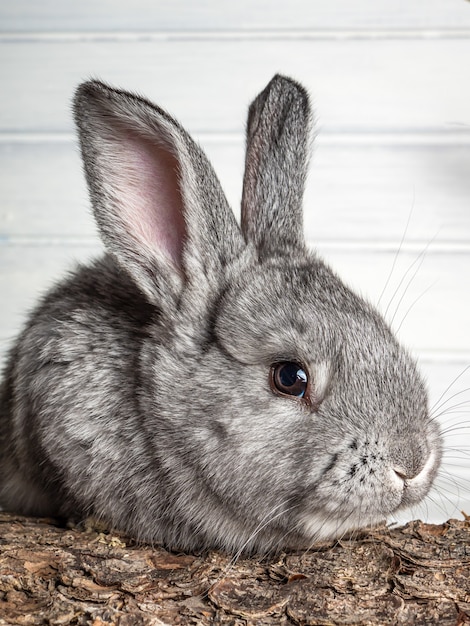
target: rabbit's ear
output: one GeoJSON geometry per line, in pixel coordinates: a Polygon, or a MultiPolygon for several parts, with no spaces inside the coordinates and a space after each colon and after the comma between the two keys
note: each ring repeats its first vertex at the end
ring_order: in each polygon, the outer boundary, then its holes
{"type": "Polygon", "coordinates": [[[242,229],[247,240],[253,242],[261,255],[282,254],[304,245],[302,203],[310,146],[311,115],[308,94],[301,85],[286,77],[276,75],[250,106],[247,127],[247,148],[242,201],[242,229]]]}
{"type": "Polygon", "coordinates": [[[84,163],[95,217],[105,245],[153,302],[160,303],[162,298],[179,293],[185,283],[219,279],[227,263],[240,253],[244,240],[215,174],[205,155],[178,123],[162,110],[140,97],[110,88],[96,80],[81,84],[77,91],[74,104],[75,117],[79,132],[84,163]]]}

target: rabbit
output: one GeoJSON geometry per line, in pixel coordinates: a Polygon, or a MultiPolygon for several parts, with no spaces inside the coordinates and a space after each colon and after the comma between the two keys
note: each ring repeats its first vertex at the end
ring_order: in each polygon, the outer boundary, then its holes
{"type": "Polygon", "coordinates": [[[347,287],[304,241],[302,200],[311,149],[312,115],[308,92],[294,80],[277,74],[249,106],[240,225],[229,207],[217,177],[203,151],[168,113],[141,97],[91,79],[76,89],[74,112],[94,216],[106,251],[100,259],[78,268],[59,283],[39,303],[9,354],[0,394],[0,504],[3,509],[29,515],[101,520],[136,540],[187,551],[215,549],[249,553],[301,548],[377,522],[424,499],[438,471],[443,447],[438,424],[429,417],[427,391],[414,360],[399,343],[377,310],[347,287]]]}

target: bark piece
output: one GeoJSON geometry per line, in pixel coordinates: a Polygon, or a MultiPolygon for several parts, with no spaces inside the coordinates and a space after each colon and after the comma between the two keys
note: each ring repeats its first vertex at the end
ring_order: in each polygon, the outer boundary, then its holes
{"type": "Polygon", "coordinates": [[[21,517],[0,512],[0,626],[12,625],[140,626],[228,624],[235,626],[258,625],[381,625],[432,624],[459,626],[470,623],[470,520],[451,520],[441,525],[427,525],[417,521],[400,528],[378,528],[354,534],[348,539],[318,545],[306,551],[283,553],[272,558],[239,558],[234,562],[231,556],[215,551],[204,554],[186,554],[170,553],[162,548],[137,545],[130,539],[116,533],[102,532],[97,528],[61,527],[58,521],[21,517]]]}

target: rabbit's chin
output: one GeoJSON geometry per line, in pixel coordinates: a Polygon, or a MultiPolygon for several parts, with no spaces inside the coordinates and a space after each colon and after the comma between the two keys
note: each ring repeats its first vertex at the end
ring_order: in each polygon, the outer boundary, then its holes
{"type": "Polygon", "coordinates": [[[386,521],[383,516],[378,515],[374,516],[366,514],[355,516],[349,516],[345,519],[334,519],[333,515],[312,514],[304,519],[303,535],[313,542],[324,541],[339,538],[353,531],[364,528],[382,524],[386,521]]]}

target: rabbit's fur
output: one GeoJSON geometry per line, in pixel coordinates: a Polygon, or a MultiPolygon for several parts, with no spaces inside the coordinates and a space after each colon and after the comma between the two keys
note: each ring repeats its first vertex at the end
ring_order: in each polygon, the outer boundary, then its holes
{"type": "Polygon", "coordinates": [[[250,106],[247,130],[247,151],[240,227],[232,214],[216,176],[204,153],[170,115],[142,98],[93,81],[80,85],[75,98],[75,113],[94,214],[108,254],[69,276],[42,300],[14,346],[6,368],[0,399],[0,504],[7,509],[37,515],[96,516],[140,539],[182,549],[218,548],[262,552],[287,546],[302,546],[374,522],[420,500],[427,494],[440,462],[441,440],[437,424],[429,418],[425,388],[412,360],[399,345],[380,315],[352,291],[305,245],[302,226],[302,198],[309,153],[311,117],[308,95],[298,83],[277,75],[250,106]],[[273,386],[273,367],[282,362],[297,362],[310,377],[305,398],[282,395],[273,386]]]}

